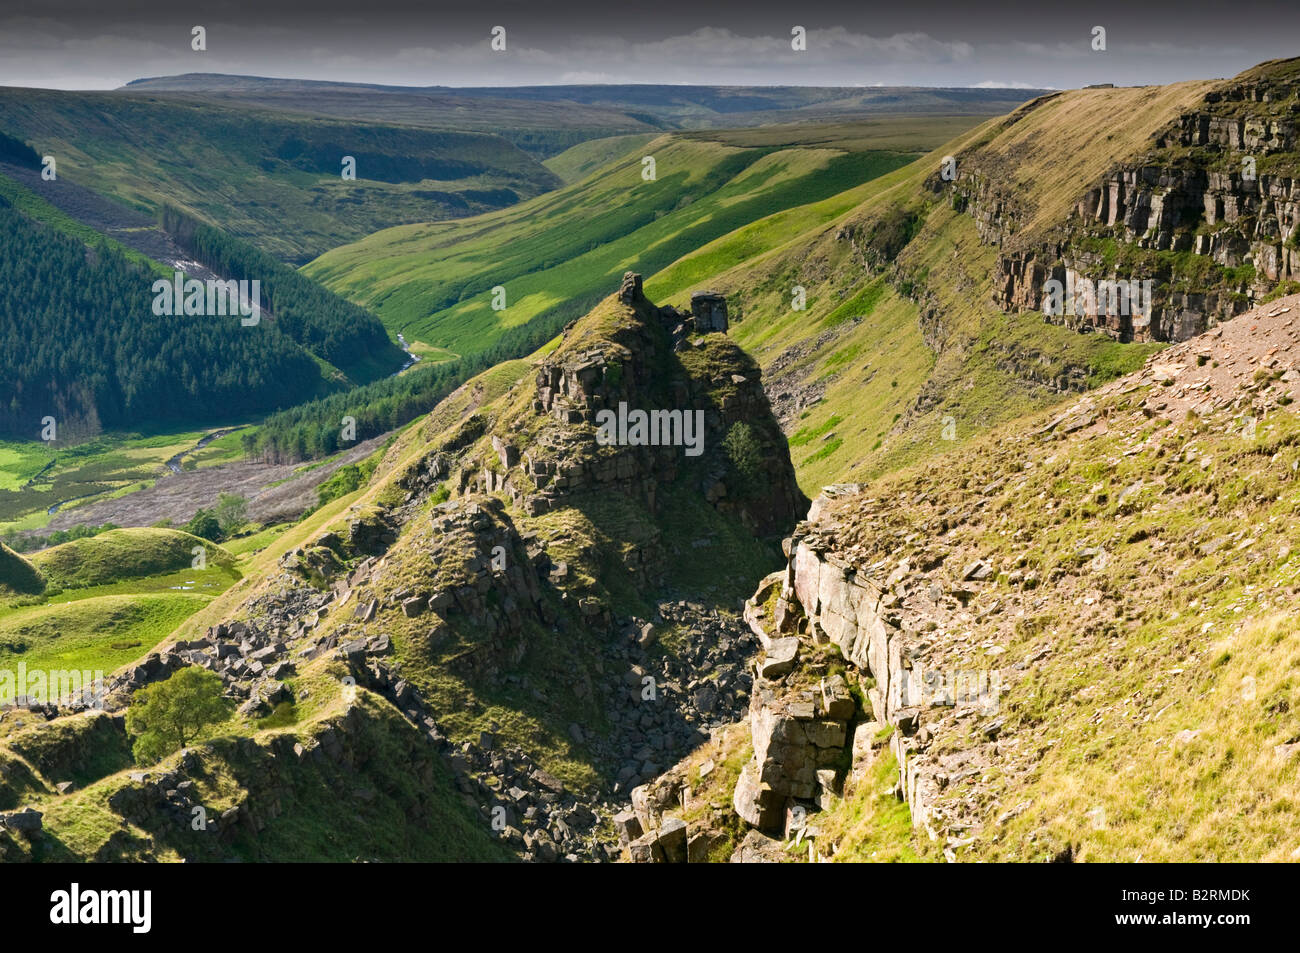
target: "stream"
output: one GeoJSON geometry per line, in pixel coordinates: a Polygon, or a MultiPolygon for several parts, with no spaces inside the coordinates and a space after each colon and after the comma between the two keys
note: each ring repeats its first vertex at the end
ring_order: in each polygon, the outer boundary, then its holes
{"type": "Polygon", "coordinates": [[[400,331],[397,335],[400,348],[407,354],[408,358],[407,362],[396,372],[391,376],[397,376],[416,363],[420,361],[420,357],[410,351],[403,335],[400,331]]]}
{"type": "MultiPolygon", "coordinates": [[[[182,461],[184,457],[204,448],[216,439],[243,428],[236,427],[212,432],[201,439],[192,447],[168,459],[164,465],[173,473],[178,474],[182,473],[182,461]]],[[[420,357],[410,351],[403,334],[399,332],[397,336],[399,345],[408,358],[401,368],[391,376],[397,376],[421,360],[420,357]]],[[[47,510],[47,514],[53,516],[63,505],[98,494],[92,493],[67,499],[54,504],[47,510]]],[[[46,468],[53,466],[53,460],[46,468]]]]}
{"type": "Polygon", "coordinates": [[[243,427],[236,427],[214,431],[198,441],[195,446],[174,456],[166,461],[166,466],[174,473],[178,474],[182,472],[181,464],[183,457],[202,449],[217,439],[241,429],[243,427]]]}

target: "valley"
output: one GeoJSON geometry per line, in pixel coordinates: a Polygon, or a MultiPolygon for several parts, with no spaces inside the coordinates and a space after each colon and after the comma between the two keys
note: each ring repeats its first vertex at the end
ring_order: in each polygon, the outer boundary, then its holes
{"type": "Polygon", "coordinates": [[[1214,862],[1297,860],[1294,600],[1300,563],[1291,540],[1300,452],[1300,210],[1294,168],[1300,60],[1274,60],[1229,79],[1057,91],[583,86],[440,90],[193,74],[143,80],[111,93],[0,90],[0,132],[60,158],[61,193],[22,162],[0,164],[0,213],[14,230],[0,250],[11,380],[0,399],[0,671],[102,670],[101,704],[0,695],[0,860],[7,862],[1214,862]],[[272,291],[266,336],[144,320],[146,279],[179,266],[192,277],[264,277],[272,291]],[[191,670],[209,681],[221,707],[196,734],[153,758],[131,725],[141,700],[191,670]],[[1151,295],[1051,313],[1051,281],[1146,282],[1151,295]],[[381,176],[349,185],[331,167],[344,144],[381,176]],[[36,442],[38,406],[74,421],[65,440],[36,442]],[[45,345],[32,326],[57,328],[82,364],[45,345]],[[246,143],[218,156],[206,138],[246,143]]]}

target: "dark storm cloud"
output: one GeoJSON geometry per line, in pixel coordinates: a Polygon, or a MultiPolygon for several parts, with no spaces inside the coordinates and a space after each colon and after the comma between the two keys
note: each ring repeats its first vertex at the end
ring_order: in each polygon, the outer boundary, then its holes
{"type": "Polygon", "coordinates": [[[578,82],[870,85],[1005,85],[1066,87],[1095,82],[1156,83],[1233,74],[1263,59],[1300,54],[1300,16],[1294,3],[1161,3],[1014,4],[781,2],[711,3],[653,0],[617,3],[583,0],[447,3],[382,0],[323,0],[309,4],[209,2],[196,4],[135,0],[109,4],[79,0],[0,12],[0,84],[109,89],[133,78],[200,71],[416,85],[506,85],[578,82]],[[488,31],[497,24],[507,28],[508,51],[490,52],[488,31]],[[190,50],[190,28],[198,23],[208,30],[207,52],[190,50]],[[790,50],[790,29],[797,24],[808,29],[808,51],[790,50]],[[1098,24],[1107,28],[1107,52],[1091,50],[1091,29],[1098,24]]]}

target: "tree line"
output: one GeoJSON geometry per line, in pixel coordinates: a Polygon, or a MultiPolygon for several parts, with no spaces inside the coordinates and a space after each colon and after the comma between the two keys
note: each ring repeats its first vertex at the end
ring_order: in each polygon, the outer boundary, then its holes
{"type": "Polygon", "coordinates": [[[88,432],[143,423],[232,418],[278,410],[318,395],[322,384],[320,366],[278,325],[264,320],[257,328],[242,328],[238,319],[153,315],[151,285],[156,276],[105,242],[92,247],[27,217],[0,198],[0,433],[30,440],[40,435],[43,417],[53,417],[62,433],[88,432]]]}
{"type": "Polygon", "coordinates": [[[327,290],[323,286],[243,240],[204,223],[171,206],[162,207],[159,217],[160,227],[203,264],[222,277],[237,280],[260,280],[263,297],[262,305],[280,331],[322,359],[364,382],[399,369],[406,356],[389,338],[380,320],[367,310],[327,290]]]}
{"type": "Polygon", "coordinates": [[[530,354],[555,337],[574,316],[587,310],[584,304],[571,303],[505,332],[491,348],[451,361],[425,367],[417,367],[403,374],[348,391],[310,401],[269,416],[257,430],[241,437],[245,454],[278,463],[323,457],[356,444],[343,439],[342,418],[353,417],[357,442],[391,431],[432,410],[443,399],[469,378],[498,364],[530,354]]]}

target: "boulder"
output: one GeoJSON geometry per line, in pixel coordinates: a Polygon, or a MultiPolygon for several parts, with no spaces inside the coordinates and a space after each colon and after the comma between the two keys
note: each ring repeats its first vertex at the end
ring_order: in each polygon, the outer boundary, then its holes
{"type": "Polygon", "coordinates": [[[825,716],[831,719],[845,721],[851,718],[856,709],[856,704],[843,677],[837,674],[823,680],[821,684],[822,700],[822,709],[825,716]]]}
{"type": "Polygon", "coordinates": [[[664,862],[663,852],[658,840],[657,832],[648,832],[630,843],[628,849],[632,863],[660,863],[664,862]]]}
{"type": "Polygon", "coordinates": [[[852,739],[852,750],[851,771],[854,778],[859,779],[864,776],[866,772],[874,762],[877,748],[875,739],[881,730],[881,726],[877,721],[861,721],[855,726],[852,739]]]}
{"type": "Polygon", "coordinates": [[[688,837],[687,848],[687,863],[708,863],[710,853],[719,839],[717,835],[707,832],[698,832],[688,837]]]}
{"type": "Polygon", "coordinates": [[[13,831],[30,835],[41,831],[43,824],[43,814],[31,808],[26,808],[22,810],[7,814],[0,814],[0,827],[13,831]]]}
{"type": "Polygon", "coordinates": [[[401,605],[404,614],[408,617],[414,617],[424,612],[429,602],[428,597],[424,595],[417,595],[404,600],[401,605]]]}
{"type": "Polygon", "coordinates": [[[658,845],[663,855],[664,861],[668,863],[686,863],[688,858],[687,845],[687,824],[679,818],[671,817],[666,817],[657,832],[658,845]]]}
{"type": "Polygon", "coordinates": [[[799,638],[792,636],[788,636],[771,641],[760,664],[759,672],[762,677],[768,679],[778,679],[789,673],[793,668],[798,655],[799,647],[799,638]]]}
{"type": "Polygon", "coordinates": [[[621,845],[626,846],[641,837],[643,830],[641,822],[634,811],[624,811],[614,816],[613,821],[621,845]]]}
{"type": "Polygon", "coordinates": [[[691,311],[694,318],[695,330],[699,333],[726,332],[728,328],[727,300],[725,296],[717,292],[705,290],[694,292],[691,297],[691,311]]]}

